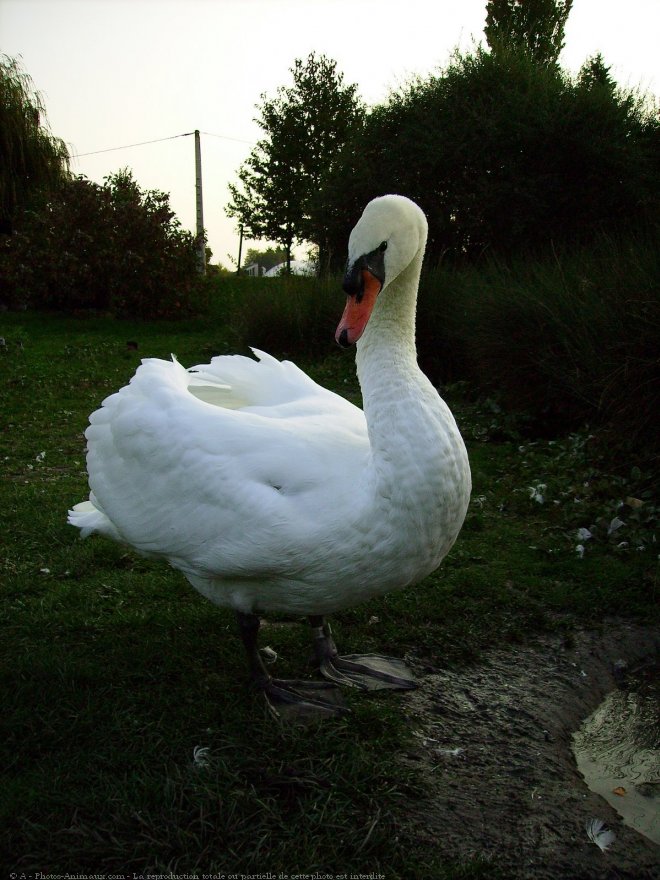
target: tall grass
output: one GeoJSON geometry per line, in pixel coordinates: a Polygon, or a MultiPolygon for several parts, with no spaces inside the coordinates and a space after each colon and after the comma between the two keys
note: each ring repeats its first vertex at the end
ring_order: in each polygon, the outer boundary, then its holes
{"type": "Polygon", "coordinates": [[[344,304],[340,280],[336,278],[317,279],[306,277],[289,276],[265,279],[219,277],[215,282],[215,295],[222,301],[227,323],[235,335],[237,344],[254,346],[275,354],[292,357],[308,357],[326,353],[332,348],[332,338],[344,304]]]}
{"type": "Polygon", "coordinates": [[[508,264],[495,260],[480,266],[457,270],[439,268],[426,274],[421,290],[418,340],[422,364],[438,378],[469,379],[486,392],[499,392],[509,405],[530,412],[545,430],[557,430],[586,423],[606,427],[612,436],[657,458],[658,450],[654,427],[660,401],[659,360],[660,322],[660,253],[651,237],[621,242],[603,237],[595,247],[554,254],[543,260],[519,260],[508,264]]]}

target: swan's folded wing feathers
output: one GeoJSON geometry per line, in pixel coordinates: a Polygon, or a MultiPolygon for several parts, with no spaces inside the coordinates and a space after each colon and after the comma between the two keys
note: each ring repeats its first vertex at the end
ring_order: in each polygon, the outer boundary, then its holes
{"type": "Polygon", "coordinates": [[[347,414],[354,410],[360,411],[349,402],[319,385],[290,361],[280,361],[257,349],[252,349],[258,360],[240,355],[214,357],[209,364],[195,366],[190,369],[190,384],[192,392],[197,393],[199,386],[209,385],[229,389],[240,402],[240,407],[275,407],[288,404],[291,411],[298,405],[309,411],[313,405],[319,414],[327,414],[330,409],[347,414]]]}
{"type": "Polygon", "coordinates": [[[263,362],[244,358],[249,364],[234,364],[234,358],[218,358],[204,368],[204,380],[226,386],[239,385],[238,395],[251,398],[252,405],[244,410],[207,404],[188,391],[188,382],[201,379],[202,370],[191,374],[176,363],[151,360],[141,365],[130,385],[108,398],[92,417],[87,431],[90,486],[98,505],[125,541],[143,552],[161,554],[178,567],[227,577],[242,571],[286,571],[317,537],[327,505],[328,486],[336,499],[338,482],[352,490],[369,450],[363,412],[319,386],[291,365],[279,371],[279,362],[266,360],[267,385],[278,373],[286,379],[279,404],[261,402],[254,375],[246,382],[245,375],[261,368],[263,362]],[[298,546],[290,547],[294,535],[298,546]]]}

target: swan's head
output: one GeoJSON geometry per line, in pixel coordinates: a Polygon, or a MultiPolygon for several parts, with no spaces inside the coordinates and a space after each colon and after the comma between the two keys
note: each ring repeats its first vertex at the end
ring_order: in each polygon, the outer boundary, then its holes
{"type": "Polygon", "coordinates": [[[346,306],[335,335],[337,341],[343,348],[352,345],[360,338],[368,322],[378,296],[424,249],[427,235],[427,221],[421,209],[405,196],[387,195],[373,200],[366,206],[360,219],[352,231],[349,240],[349,253],[346,273],[343,284],[347,297],[346,306]]]}

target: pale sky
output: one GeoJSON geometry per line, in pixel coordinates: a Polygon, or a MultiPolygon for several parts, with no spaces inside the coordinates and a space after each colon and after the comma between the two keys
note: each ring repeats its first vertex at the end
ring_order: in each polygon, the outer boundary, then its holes
{"type": "MultiPolygon", "coordinates": [[[[83,154],[201,130],[202,136],[204,219],[214,260],[230,266],[227,254],[238,255],[238,233],[223,209],[229,199],[228,185],[261,133],[253,120],[262,92],[272,97],[279,86],[290,84],[290,66],[313,51],[334,58],[347,83],[356,83],[361,97],[370,105],[384,101],[390,91],[414,74],[425,75],[445,65],[456,46],[465,49],[483,40],[486,0],[0,0],[0,53],[20,58],[44,99],[51,130],[69,145],[71,154],[83,154]]],[[[587,57],[601,51],[618,84],[660,94],[660,0],[575,0],[566,27],[566,45],[560,62],[574,72],[587,57]]],[[[173,208],[186,229],[195,230],[194,138],[190,136],[73,159],[72,170],[97,181],[128,165],[142,188],[169,191],[173,208]]]]}

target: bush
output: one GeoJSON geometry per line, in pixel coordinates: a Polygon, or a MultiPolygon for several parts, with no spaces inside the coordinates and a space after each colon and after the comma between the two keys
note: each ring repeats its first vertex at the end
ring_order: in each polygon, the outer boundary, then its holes
{"type": "Polygon", "coordinates": [[[536,418],[536,427],[554,432],[586,423],[610,427],[622,442],[657,453],[656,414],[660,408],[660,375],[658,359],[660,336],[660,257],[655,236],[619,240],[604,236],[592,247],[562,252],[543,260],[520,259],[508,263],[493,259],[480,267],[438,269],[426,275],[421,289],[419,319],[420,360],[435,378],[470,379],[487,392],[498,392],[512,408],[529,410],[536,418]]]}
{"type": "Polygon", "coordinates": [[[0,297],[9,307],[42,307],[68,311],[90,310],[122,316],[155,317],[173,317],[201,310],[201,285],[196,270],[195,236],[183,230],[169,205],[169,195],[156,191],[142,192],[127,170],[111,176],[100,186],[82,177],[75,178],[42,200],[41,204],[24,212],[13,235],[0,237],[0,297]]]}

